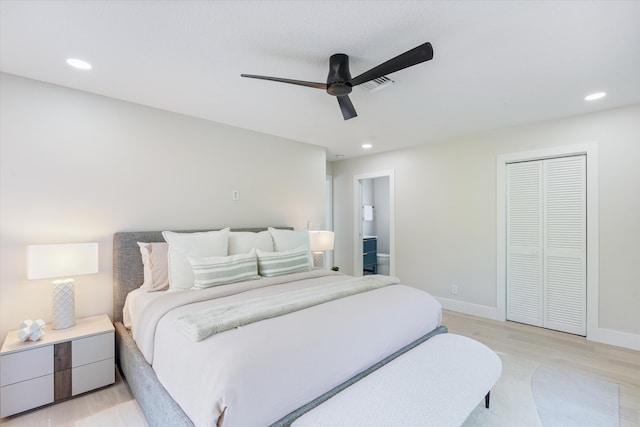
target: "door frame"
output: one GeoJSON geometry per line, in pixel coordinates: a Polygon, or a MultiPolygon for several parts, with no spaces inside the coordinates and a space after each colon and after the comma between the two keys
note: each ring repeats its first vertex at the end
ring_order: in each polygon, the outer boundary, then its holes
{"type": "MultiPolygon", "coordinates": [[[[323,230],[334,231],[333,218],[333,176],[327,174],[325,181],[325,226],[323,230]]],[[[325,252],[324,263],[324,268],[332,268],[334,264],[333,250],[325,252]]]]}
{"type": "Polygon", "coordinates": [[[353,237],[354,271],[354,276],[363,276],[363,256],[362,237],[363,233],[362,220],[363,216],[362,197],[362,180],[384,177],[389,177],[389,232],[389,275],[395,276],[395,193],[394,168],[390,170],[354,175],[353,180],[354,209],[353,226],[354,233],[353,237]]]}
{"type": "Polygon", "coordinates": [[[587,339],[597,339],[599,324],[599,292],[598,271],[599,267],[598,196],[598,147],[596,142],[554,147],[538,150],[498,155],[496,166],[496,176],[497,190],[496,194],[497,232],[497,276],[496,289],[497,317],[501,320],[506,320],[506,164],[515,162],[537,160],[575,155],[586,154],[586,235],[587,243],[586,254],[587,266],[586,271],[587,303],[586,312],[587,339]]]}

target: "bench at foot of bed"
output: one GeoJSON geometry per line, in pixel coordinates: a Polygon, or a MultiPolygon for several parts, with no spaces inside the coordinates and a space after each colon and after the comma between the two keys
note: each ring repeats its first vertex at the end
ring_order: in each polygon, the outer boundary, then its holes
{"type": "Polygon", "coordinates": [[[454,334],[440,334],[421,344],[347,388],[297,419],[292,425],[296,427],[339,426],[460,426],[484,397],[485,405],[489,406],[489,391],[501,375],[502,365],[497,354],[484,345],[472,339],[454,334]]]}

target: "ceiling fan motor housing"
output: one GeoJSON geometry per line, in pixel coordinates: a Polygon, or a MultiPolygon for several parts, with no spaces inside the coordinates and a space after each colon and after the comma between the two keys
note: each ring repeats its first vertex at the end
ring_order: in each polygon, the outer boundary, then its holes
{"type": "Polygon", "coordinates": [[[342,53],[338,54],[335,54],[330,57],[330,65],[327,80],[327,93],[334,96],[342,96],[347,95],[352,92],[352,88],[351,84],[347,83],[351,80],[351,76],[349,68],[349,59],[347,55],[342,53]]]}

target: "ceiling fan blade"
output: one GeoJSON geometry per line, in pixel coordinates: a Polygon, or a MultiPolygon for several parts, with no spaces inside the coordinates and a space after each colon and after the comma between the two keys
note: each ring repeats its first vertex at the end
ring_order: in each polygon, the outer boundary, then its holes
{"type": "Polygon", "coordinates": [[[338,96],[336,97],[338,101],[341,110],[345,121],[358,116],[353,105],[347,94],[343,96],[338,96]]]}
{"type": "Polygon", "coordinates": [[[348,83],[352,86],[356,86],[366,82],[392,73],[429,60],[433,59],[433,49],[430,43],[428,42],[421,45],[395,57],[351,79],[348,83]]]}
{"type": "Polygon", "coordinates": [[[327,89],[327,84],[297,80],[282,78],[265,76],[246,74],[241,74],[242,77],[267,80],[298,85],[303,86],[315,88],[325,90],[327,89]]]}

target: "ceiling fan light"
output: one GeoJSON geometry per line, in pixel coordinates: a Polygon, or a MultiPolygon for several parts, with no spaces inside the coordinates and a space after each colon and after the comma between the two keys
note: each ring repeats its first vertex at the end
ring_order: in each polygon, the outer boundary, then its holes
{"type": "Polygon", "coordinates": [[[75,58],[68,58],[66,61],[68,65],[78,69],[87,70],[92,69],[92,65],[85,61],[75,58]]]}
{"type": "Polygon", "coordinates": [[[599,99],[604,97],[607,94],[604,92],[599,92],[588,95],[584,99],[587,101],[591,101],[599,99]]]}

